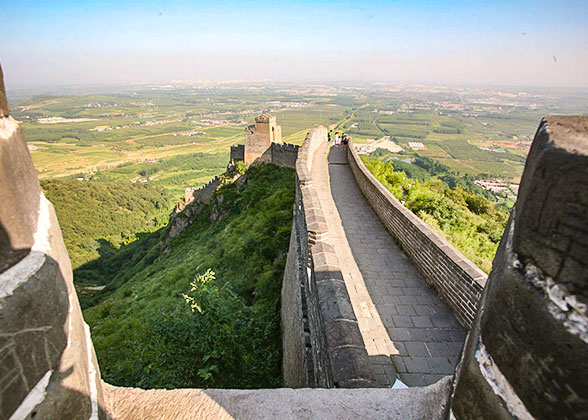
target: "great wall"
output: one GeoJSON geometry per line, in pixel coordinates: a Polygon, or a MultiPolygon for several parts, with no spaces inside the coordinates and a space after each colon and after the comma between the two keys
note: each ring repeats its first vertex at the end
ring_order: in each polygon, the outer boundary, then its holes
{"type": "MultiPolygon", "coordinates": [[[[275,163],[296,169],[296,196],[290,245],[282,289],[283,366],[284,388],[257,390],[144,390],[111,386],[102,382],[89,331],[78,304],[70,263],[53,208],[42,193],[20,125],[10,117],[0,70],[0,385],[0,418],[13,419],[352,419],[579,419],[588,416],[587,318],[588,246],[588,117],[547,117],[541,122],[528,157],[520,192],[488,278],[448,243],[401,205],[366,169],[354,148],[328,147],[326,127],[313,127],[300,148],[280,143],[280,130],[272,116],[262,115],[246,133],[245,144],[231,149],[231,158],[249,163],[275,163]],[[398,379],[411,387],[406,389],[391,388],[398,379]]],[[[215,181],[199,192],[188,191],[186,202],[205,200],[214,190],[215,181]]]]}

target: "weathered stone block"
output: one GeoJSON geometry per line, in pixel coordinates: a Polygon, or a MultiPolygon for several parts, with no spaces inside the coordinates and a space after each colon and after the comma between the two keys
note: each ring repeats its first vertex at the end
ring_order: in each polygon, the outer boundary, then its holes
{"type": "Polygon", "coordinates": [[[312,250],[314,266],[317,268],[324,266],[329,266],[333,267],[339,265],[339,260],[334,252],[316,252],[316,245],[311,248],[312,250]]]}
{"type": "Polygon", "coordinates": [[[315,269],[315,281],[318,283],[328,280],[339,281],[343,282],[343,276],[339,268],[340,267],[336,267],[322,266],[319,271],[315,269]]]}
{"type": "MultiPolygon", "coordinates": [[[[349,300],[348,296],[345,298],[340,297],[334,298],[324,298],[320,297],[319,303],[322,317],[323,321],[338,319],[355,319],[355,317],[352,306],[349,300]]],[[[321,293],[319,291],[319,296],[321,293]]]]}
{"type": "Polygon", "coordinates": [[[35,170],[21,129],[17,122],[10,117],[0,118],[0,273],[27,255],[33,243],[33,237],[37,227],[40,189],[35,170]]]}
{"type": "Polygon", "coordinates": [[[335,320],[329,320],[324,322],[326,339],[327,343],[330,348],[336,348],[342,346],[363,346],[363,340],[357,323],[355,320],[343,319],[337,319],[335,320]]]}
{"type": "MultiPolygon", "coordinates": [[[[588,281],[588,265],[582,263],[581,259],[572,271],[566,269],[566,276],[558,276],[567,256],[567,251],[557,251],[566,240],[581,244],[586,242],[588,207],[581,197],[586,196],[588,178],[588,117],[561,117],[548,117],[542,120],[530,151],[522,180],[516,208],[517,218],[517,227],[514,236],[513,248],[522,260],[527,259],[557,281],[567,283],[571,293],[582,295],[586,299],[586,285],[588,281]],[[553,237],[554,247],[544,246],[552,242],[553,237]],[[583,278],[581,284],[576,281],[583,278]]],[[[577,255],[573,258],[578,260],[577,255]]]]}
{"type": "Polygon", "coordinates": [[[476,321],[470,333],[457,379],[455,396],[452,402],[452,412],[457,419],[486,418],[517,418],[568,419],[583,418],[588,412],[588,373],[585,360],[588,349],[588,322],[585,303],[588,278],[588,253],[584,245],[588,228],[588,217],[576,217],[587,209],[578,198],[585,194],[588,183],[588,117],[551,117],[543,120],[535,137],[523,176],[519,196],[496,256],[476,321]]]}
{"type": "MultiPolygon", "coordinates": [[[[348,386],[350,381],[359,379],[363,379],[367,381],[374,377],[365,348],[351,347],[342,347],[334,349],[330,353],[330,363],[334,381],[336,387],[341,387],[346,381],[348,386]]],[[[366,383],[361,383],[361,387],[365,387],[366,383]]],[[[372,386],[376,386],[375,380],[372,386]]]]}

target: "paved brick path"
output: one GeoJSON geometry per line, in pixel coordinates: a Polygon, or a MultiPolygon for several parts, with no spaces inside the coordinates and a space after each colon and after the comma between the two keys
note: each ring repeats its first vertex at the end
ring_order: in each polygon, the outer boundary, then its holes
{"type": "Polygon", "coordinates": [[[390,369],[395,368],[400,379],[408,386],[420,386],[434,383],[443,376],[453,373],[466,333],[447,306],[421,276],[411,262],[397,246],[367,202],[356,184],[341,147],[331,147],[328,168],[324,153],[317,153],[313,165],[313,183],[317,188],[329,229],[329,243],[335,248],[363,337],[380,385],[389,387],[392,377],[390,369]]]}

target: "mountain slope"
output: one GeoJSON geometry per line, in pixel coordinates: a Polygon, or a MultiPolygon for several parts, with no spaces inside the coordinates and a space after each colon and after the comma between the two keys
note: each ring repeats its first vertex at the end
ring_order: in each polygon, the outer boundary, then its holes
{"type": "Polygon", "coordinates": [[[90,327],[104,380],[117,385],[148,387],[207,387],[250,388],[279,386],[281,353],[279,314],[281,280],[289,242],[295,182],[293,170],[272,165],[249,169],[238,182],[228,181],[217,190],[210,204],[204,206],[191,225],[169,243],[170,254],[159,253],[159,242],[152,236],[139,240],[149,244],[130,254],[135,263],[122,262],[121,268],[96,299],[98,303],[84,311],[90,327]],[[210,268],[216,277],[206,273],[210,268]],[[187,301],[183,294],[192,298],[187,301]]]}

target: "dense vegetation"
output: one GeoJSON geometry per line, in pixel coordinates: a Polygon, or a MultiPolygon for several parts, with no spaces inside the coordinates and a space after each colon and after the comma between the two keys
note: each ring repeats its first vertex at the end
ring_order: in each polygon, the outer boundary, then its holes
{"type": "MultiPolygon", "coordinates": [[[[493,194],[475,183],[476,178],[469,174],[461,175],[452,170],[448,166],[430,158],[415,153],[407,157],[411,163],[397,159],[393,159],[392,164],[395,171],[404,171],[409,178],[424,182],[432,177],[436,177],[445,183],[448,187],[453,188],[459,185],[470,190],[474,193],[484,196],[492,201],[496,199],[493,194]]],[[[373,159],[381,157],[388,152],[382,149],[378,149],[369,156],[373,159]]]]}
{"type": "Polygon", "coordinates": [[[289,240],[294,192],[294,170],[268,165],[249,169],[245,175],[246,181],[228,182],[220,187],[211,203],[203,208],[190,227],[171,241],[169,254],[160,253],[158,233],[149,234],[112,254],[106,253],[99,259],[99,265],[111,268],[112,277],[105,280],[106,288],[93,297],[93,306],[85,310],[85,317],[91,327],[94,343],[104,379],[113,384],[148,388],[169,387],[216,387],[251,388],[280,386],[281,352],[279,315],[281,282],[289,240]]]}
{"type": "Polygon", "coordinates": [[[468,258],[488,274],[508,217],[508,211],[502,207],[496,206],[486,197],[475,190],[466,179],[460,181],[446,172],[443,166],[433,162],[427,169],[428,159],[420,159],[420,165],[403,164],[399,162],[390,163],[364,157],[364,161],[368,169],[409,209],[448,240],[468,258]],[[396,166],[407,169],[412,176],[401,170],[397,170],[396,166]]]}
{"type": "Polygon", "coordinates": [[[94,180],[103,181],[123,181],[136,180],[142,178],[149,179],[149,184],[162,187],[167,194],[176,198],[182,197],[185,187],[198,187],[202,185],[215,175],[221,173],[226,167],[229,157],[227,153],[192,153],[177,155],[135,163],[129,162],[121,164],[112,169],[101,171],[88,177],[94,180]]]}
{"type": "MultiPolygon", "coordinates": [[[[84,264],[99,257],[100,253],[109,248],[115,250],[136,240],[138,232],[153,232],[167,223],[172,203],[160,188],[147,184],[124,182],[95,182],[52,179],[54,180],[41,180],[41,185],[47,197],[55,206],[56,211],[74,270],[84,264]]],[[[95,284],[91,279],[76,272],[77,284],[95,284]]]]}

